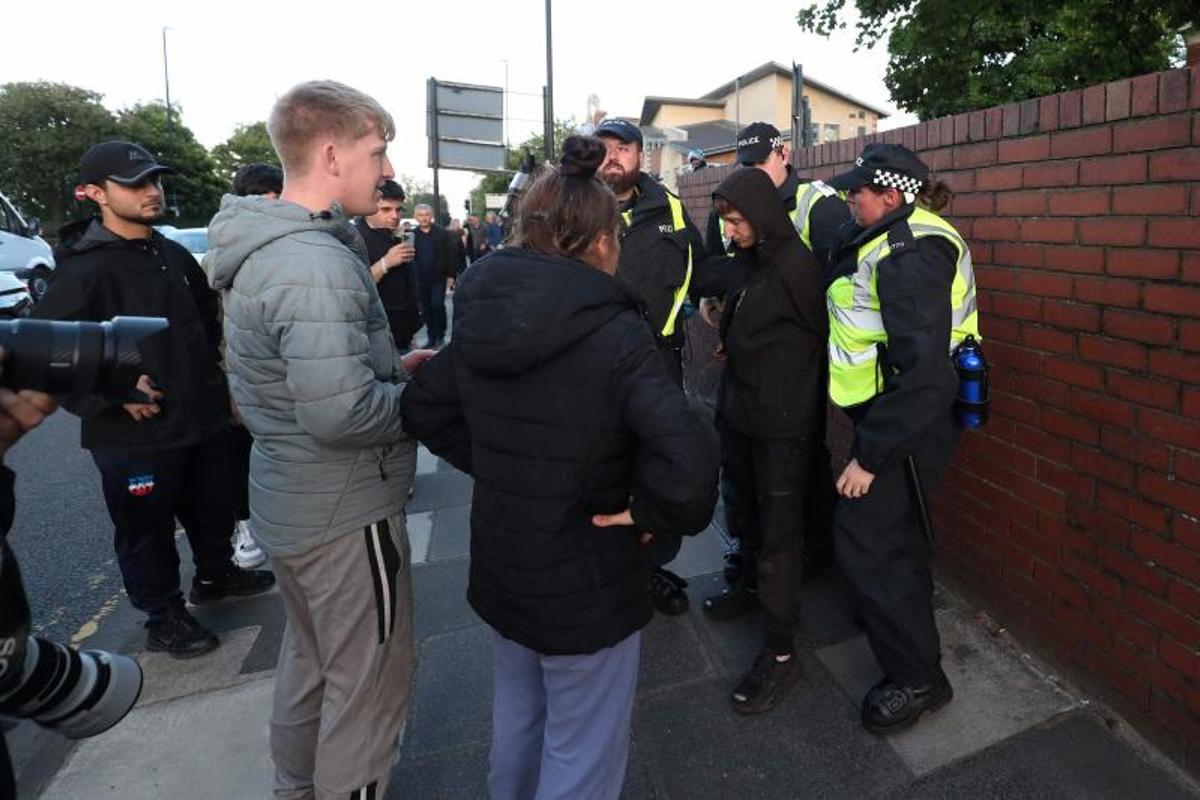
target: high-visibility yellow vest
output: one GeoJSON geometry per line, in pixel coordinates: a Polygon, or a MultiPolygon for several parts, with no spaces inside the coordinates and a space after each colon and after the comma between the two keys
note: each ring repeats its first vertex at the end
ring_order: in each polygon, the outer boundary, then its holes
{"type": "MultiPolygon", "coordinates": [[[[673,335],[676,329],[677,318],[687,298],[693,271],[693,255],[691,243],[689,240],[687,254],[687,264],[684,282],[676,289],[673,299],[672,307],[660,334],[664,338],[673,335]]],[[[671,213],[674,231],[678,234],[682,232],[686,236],[686,225],[683,205],[680,199],[667,190],[665,193],[671,213]]],[[[631,209],[620,214],[626,226],[631,226],[633,213],[631,209]]]]}
{"type": "MultiPolygon", "coordinates": [[[[858,248],[856,272],[836,279],[827,290],[827,306],[829,314],[830,398],[839,407],[848,407],[868,401],[881,391],[886,381],[878,361],[877,345],[887,343],[877,290],[878,266],[892,253],[892,247],[886,230],[858,248]]],[[[956,269],[949,300],[952,313],[948,354],[969,335],[979,338],[975,283],[969,247],[954,227],[937,215],[918,206],[907,221],[915,239],[937,235],[950,242],[957,252],[956,269]]]]}
{"type": "Polygon", "coordinates": [[[802,242],[811,250],[812,246],[811,237],[811,212],[817,201],[825,197],[841,197],[844,201],[844,195],[821,181],[817,180],[811,182],[799,184],[795,198],[795,207],[789,215],[802,242]]]}

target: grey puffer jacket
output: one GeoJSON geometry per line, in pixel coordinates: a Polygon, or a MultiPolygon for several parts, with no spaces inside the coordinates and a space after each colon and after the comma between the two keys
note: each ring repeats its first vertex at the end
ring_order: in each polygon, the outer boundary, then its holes
{"type": "Polygon", "coordinates": [[[297,555],[402,510],[415,467],[415,442],[402,431],[400,405],[402,389],[396,373],[394,347],[385,312],[366,266],[362,239],[336,205],[318,215],[287,201],[227,195],[209,227],[209,249],[203,265],[213,288],[224,291],[226,355],[231,390],[245,424],[254,436],[250,473],[250,510],[255,538],[270,555],[297,555]]]}

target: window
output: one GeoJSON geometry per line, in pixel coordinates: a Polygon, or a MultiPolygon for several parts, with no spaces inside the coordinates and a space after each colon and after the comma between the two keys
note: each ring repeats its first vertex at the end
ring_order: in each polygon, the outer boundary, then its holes
{"type": "Polygon", "coordinates": [[[867,131],[865,126],[857,126],[857,136],[861,137],[866,135],[867,131]]]}
{"type": "Polygon", "coordinates": [[[824,125],[824,136],[823,141],[828,142],[838,141],[840,137],[840,126],[837,124],[827,124],[824,125]]]}

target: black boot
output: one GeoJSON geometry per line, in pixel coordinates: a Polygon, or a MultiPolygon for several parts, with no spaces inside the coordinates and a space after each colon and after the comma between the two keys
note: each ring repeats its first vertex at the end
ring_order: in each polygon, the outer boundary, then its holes
{"type": "Polygon", "coordinates": [[[198,576],[194,579],[192,588],[189,594],[189,602],[198,606],[214,602],[232,596],[249,596],[267,591],[275,584],[274,574],[267,570],[243,570],[231,564],[226,569],[217,575],[204,578],[198,576]]]}
{"type": "Polygon", "coordinates": [[[683,590],[687,585],[687,581],[664,568],[657,567],[652,570],[650,581],[650,590],[653,603],[656,609],[664,615],[673,616],[681,615],[687,612],[689,605],[688,597],[683,590]]]}
{"type": "Polygon", "coordinates": [[[734,689],[731,698],[731,704],[734,711],[740,714],[749,715],[766,712],[778,705],[786,693],[798,680],[800,673],[799,658],[794,652],[781,662],[777,653],[769,648],[764,648],[759,654],[750,670],[734,689]]]}
{"type": "Polygon", "coordinates": [[[147,633],[146,650],[154,652],[165,652],[176,658],[190,658],[210,652],[218,647],[220,641],[215,634],[205,628],[183,608],[169,610],[161,617],[154,618],[146,623],[147,633]]]}
{"type": "Polygon", "coordinates": [[[760,603],[757,591],[744,585],[734,586],[724,591],[720,594],[705,598],[702,608],[706,617],[717,622],[722,622],[734,620],[759,607],[760,603]]]}
{"type": "Polygon", "coordinates": [[[862,703],[862,723],[867,730],[877,734],[889,734],[904,730],[915,724],[925,712],[935,711],[949,703],[953,698],[953,688],[943,674],[937,682],[921,685],[902,685],[885,677],[868,692],[862,703]]]}

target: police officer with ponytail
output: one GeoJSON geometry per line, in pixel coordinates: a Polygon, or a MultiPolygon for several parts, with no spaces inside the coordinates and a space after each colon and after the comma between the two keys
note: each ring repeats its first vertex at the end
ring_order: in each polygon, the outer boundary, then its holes
{"type": "Polygon", "coordinates": [[[921,486],[930,491],[946,472],[958,435],[954,409],[958,383],[950,353],[969,335],[979,338],[971,255],[963,237],[937,213],[950,199],[946,185],[930,180],[928,167],[907,148],[893,144],[868,144],[852,169],[827,182],[845,193],[855,224],[832,257],[832,281],[827,290],[831,400],[851,417],[855,425],[850,461],[835,483],[841,499],[835,517],[835,550],[840,566],[855,591],[871,647],[885,676],[862,700],[862,722],[869,731],[886,734],[905,729],[951,700],[954,692],[940,665],[940,643],[933,610],[932,547],[922,522],[921,486]]]}

